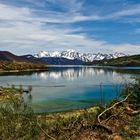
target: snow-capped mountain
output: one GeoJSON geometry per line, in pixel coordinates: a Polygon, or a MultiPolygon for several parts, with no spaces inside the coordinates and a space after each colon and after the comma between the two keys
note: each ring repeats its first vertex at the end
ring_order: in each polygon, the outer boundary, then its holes
{"type": "Polygon", "coordinates": [[[96,53],[98,54],[90,53],[81,53],[74,50],[65,50],[67,51],[58,52],[60,51],[55,51],[50,53],[46,51],[42,51],[37,54],[34,55],[34,57],[39,58],[53,58],[57,59],[57,58],[61,59],[59,58],[64,58],[70,60],[79,60],[83,62],[93,62],[94,60],[98,60],[109,59],[121,57],[125,56],[125,54],[121,53],[108,54],[96,53]]]}

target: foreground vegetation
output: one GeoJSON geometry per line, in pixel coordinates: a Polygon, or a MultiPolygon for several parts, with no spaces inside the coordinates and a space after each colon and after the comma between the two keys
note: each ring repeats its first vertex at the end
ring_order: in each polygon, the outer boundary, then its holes
{"type": "Polygon", "coordinates": [[[39,64],[28,63],[26,62],[14,61],[0,61],[0,71],[22,71],[31,70],[40,69],[44,69],[47,68],[43,65],[39,64]]]}
{"type": "Polygon", "coordinates": [[[136,83],[128,86],[125,89],[122,93],[121,99],[112,101],[111,103],[104,107],[95,107],[87,109],[73,111],[60,113],[42,114],[34,114],[30,106],[25,104],[21,97],[22,96],[17,96],[21,94],[19,90],[14,89],[0,88],[3,97],[8,95],[7,102],[2,105],[0,109],[0,132],[1,140],[9,140],[13,139],[20,140],[36,140],[38,139],[43,140],[47,139],[48,140],[66,140],[70,139],[75,140],[112,140],[139,140],[140,138],[140,81],[136,81],[136,83]],[[13,95],[11,98],[11,93],[13,95]],[[16,101],[14,98],[16,97],[16,101]]]}

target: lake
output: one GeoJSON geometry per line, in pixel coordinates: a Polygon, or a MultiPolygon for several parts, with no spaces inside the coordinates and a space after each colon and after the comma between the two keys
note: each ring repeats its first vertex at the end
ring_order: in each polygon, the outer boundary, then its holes
{"type": "Polygon", "coordinates": [[[8,73],[10,72],[0,73],[0,86],[8,86],[15,85],[17,88],[20,85],[22,85],[24,89],[28,89],[29,85],[33,86],[32,87],[31,96],[25,93],[24,92],[23,96],[26,102],[31,105],[35,112],[41,113],[44,112],[51,112],[68,111],[66,110],[85,108],[92,106],[103,105],[107,104],[110,100],[114,99],[119,98],[119,94],[123,88],[126,83],[133,82],[135,77],[140,76],[140,67],[127,67],[123,68],[107,67],[87,67],[82,66],[80,67],[49,67],[47,71],[29,72],[17,72],[8,73]]]}

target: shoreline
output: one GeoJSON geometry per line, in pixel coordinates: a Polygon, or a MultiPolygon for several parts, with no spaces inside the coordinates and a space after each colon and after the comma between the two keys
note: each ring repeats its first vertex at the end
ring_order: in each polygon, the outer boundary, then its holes
{"type": "Polygon", "coordinates": [[[12,72],[10,73],[19,72],[26,72],[39,71],[44,71],[42,70],[47,71],[48,69],[48,67],[40,69],[33,69],[19,70],[0,70],[0,73],[5,73],[12,72]]]}
{"type": "Polygon", "coordinates": [[[118,66],[104,65],[46,65],[48,66],[44,66],[43,68],[32,69],[18,70],[19,69],[15,70],[6,70],[0,69],[0,72],[20,72],[24,71],[22,72],[27,71],[37,71],[44,70],[48,70],[48,68],[85,68],[83,67],[92,68],[102,68],[117,69],[140,69],[140,66],[118,66]]]}

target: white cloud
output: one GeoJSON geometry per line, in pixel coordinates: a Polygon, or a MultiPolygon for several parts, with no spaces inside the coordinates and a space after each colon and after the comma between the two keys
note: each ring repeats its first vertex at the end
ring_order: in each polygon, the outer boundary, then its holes
{"type": "Polygon", "coordinates": [[[31,14],[29,9],[27,8],[19,8],[11,6],[3,5],[5,4],[0,4],[0,19],[3,20],[24,20],[24,17],[28,17],[32,15],[29,14],[31,14]]]}
{"type": "Polygon", "coordinates": [[[12,51],[16,53],[21,54],[29,52],[30,53],[34,53],[41,50],[65,50],[69,48],[77,50],[83,52],[91,52],[95,53],[100,52],[106,53],[119,52],[134,54],[139,52],[140,46],[136,45],[126,44],[122,44],[116,45],[110,44],[104,41],[96,40],[92,38],[88,38],[85,34],[73,34],[73,30],[61,28],[62,29],[53,28],[53,30],[51,29],[45,29],[45,30],[41,28],[41,24],[34,23],[16,23],[16,25],[10,28],[0,28],[0,46],[2,46],[2,48],[6,50],[7,48],[12,51]]]}
{"type": "MultiPolygon", "coordinates": [[[[87,16],[81,15],[81,13],[77,11],[79,11],[81,7],[81,3],[80,2],[78,6],[75,6],[74,2],[72,2],[67,12],[60,12],[45,10],[40,10],[32,9],[25,7],[27,8],[20,8],[13,6],[6,5],[2,4],[0,4],[0,19],[3,20],[18,21],[35,22],[40,22],[57,23],[72,23],[81,21],[92,20],[97,20],[101,18],[96,15],[87,16]]],[[[65,7],[68,7],[68,3],[67,6],[65,7]]],[[[72,0],[74,1],[75,1],[76,0],[72,0]]]]}
{"type": "Polygon", "coordinates": [[[107,44],[106,47],[110,47],[110,49],[114,52],[121,52],[127,54],[139,54],[140,52],[140,45],[126,44],[116,44],[118,45],[111,44],[107,44]]]}
{"type": "MultiPolygon", "coordinates": [[[[140,15],[140,5],[133,5],[130,7],[128,7],[119,11],[117,11],[108,15],[104,16],[104,19],[115,19],[125,17],[130,17],[131,18],[133,16],[138,16],[140,15]]],[[[134,19],[135,21],[135,18],[133,17],[134,19]]]]}
{"type": "MultiPolygon", "coordinates": [[[[92,53],[101,52],[109,53],[114,52],[121,52],[134,54],[139,52],[140,45],[123,44],[113,45],[101,40],[97,40],[93,38],[90,38],[86,35],[81,33],[79,34],[73,33],[77,30],[82,30],[82,28],[76,28],[68,27],[63,23],[71,23],[80,21],[95,20],[101,20],[135,14],[139,12],[139,10],[131,11],[131,12],[127,10],[114,13],[115,16],[99,16],[95,14],[86,16],[79,12],[82,8],[82,3],[78,3],[78,5],[76,5],[77,0],[72,0],[70,6],[63,0],[58,0],[62,3],[66,3],[64,9],[66,6],[66,13],[59,12],[30,9],[26,7],[25,8],[21,8],[14,6],[0,4],[0,20],[2,21],[0,24],[0,50],[8,50],[16,53],[21,54],[29,52],[30,53],[34,53],[41,50],[65,50],[69,48],[74,49],[85,52],[94,52],[92,53]],[[61,23],[64,25],[60,27],[57,25],[51,26],[48,22],[55,23],[61,23]]],[[[53,0],[54,4],[57,1],[53,0]]]]}
{"type": "MultiPolygon", "coordinates": [[[[39,22],[58,23],[73,23],[83,21],[90,21],[111,20],[115,20],[120,18],[122,21],[124,20],[129,17],[128,21],[129,20],[135,22],[138,17],[133,17],[132,19],[132,16],[139,16],[140,14],[140,5],[133,5],[122,9],[117,9],[111,12],[111,11],[108,13],[103,12],[99,7],[98,11],[93,8],[88,15],[85,15],[83,12],[85,8],[83,1],[73,0],[69,1],[63,0],[54,0],[52,1],[48,0],[44,0],[42,5],[46,5],[47,6],[46,9],[42,9],[42,10],[34,8],[24,7],[19,7],[2,4],[0,4],[0,19],[5,20],[21,21],[34,22],[39,22]],[[63,11],[56,11],[49,8],[53,3],[59,5],[63,11]],[[122,17],[125,17],[123,20],[122,20],[122,17]],[[50,4],[47,3],[50,2],[50,4]]],[[[37,4],[42,2],[31,0],[26,0],[26,2],[32,2],[32,4],[37,4]]]]}

